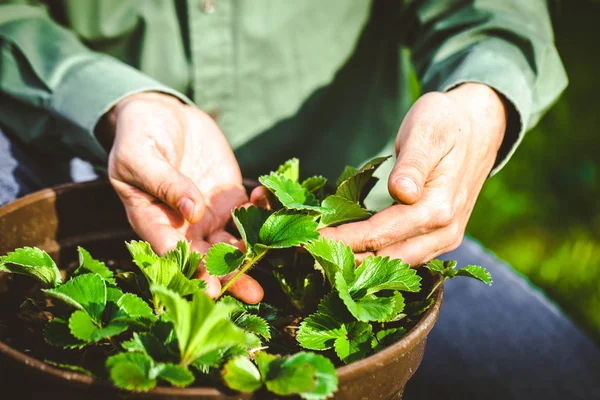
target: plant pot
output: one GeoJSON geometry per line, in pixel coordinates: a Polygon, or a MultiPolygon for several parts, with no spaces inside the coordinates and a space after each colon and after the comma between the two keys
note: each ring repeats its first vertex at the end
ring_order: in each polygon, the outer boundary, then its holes
{"type": "MultiPolygon", "coordinates": [[[[82,246],[101,259],[130,260],[123,242],[137,237],[129,225],[121,203],[107,181],[95,181],[90,183],[70,184],[34,193],[0,208],[0,255],[23,246],[36,246],[48,252],[61,268],[73,265],[76,259],[76,246],[82,246]]],[[[21,398],[58,398],[97,399],[117,396],[135,398],[166,399],[204,398],[211,399],[249,399],[253,396],[207,388],[194,387],[183,389],[171,387],[158,387],[146,393],[124,393],[112,387],[110,383],[79,373],[56,368],[27,354],[30,350],[26,346],[27,328],[22,333],[11,331],[11,327],[3,323],[0,312],[0,393],[7,395],[13,393],[21,398]]],[[[435,304],[425,313],[422,319],[408,334],[395,344],[363,360],[338,368],[339,386],[335,398],[352,400],[400,398],[405,384],[414,373],[422,360],[427,336],[436,321],[442,303],[443,293],[441,286],[437,293],[435,304]]],[[[24,295],[33,285],[32,281],[25,277],[0,273],[0,303],[4,311],[18,309],[24,295]]]]}

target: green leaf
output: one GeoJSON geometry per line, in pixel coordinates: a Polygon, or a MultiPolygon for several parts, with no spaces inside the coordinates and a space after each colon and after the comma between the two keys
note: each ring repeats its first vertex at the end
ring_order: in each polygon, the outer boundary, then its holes
{"type": "Polygon", "coordinates": [[[106,366],[109,371],[110,378],[117,387],[128,390],[137,391],[147,391],[155,387],[157,382],[155,378],[150,378],[149,373],[153,366],[153,361],[149,356],[142,353],[133,352],[131,353],[119,353],[108,358],[106,362],[106,366]]]}
{"type": "Polygon", "coordinates": [[[168,363],[162,364],[156,367],[160,372],[159,372],[157,377],[168,382],[174,386],[179,387],[185,387],[191,384],[195,380],[194,376],[190,370],[184,367],[173,364],[168,363]]]}
{"type": "Polygon", "coordinates": [[[263,208],[259,208],[254,206],[250,206],[246,208],[238,208],[233,211],[233,220],[241,236],[245,243],[247,248],[252,248],[259,240],[259,232],[262,226],[272,212],[263,208]]]}
{"type": "Polygon", "coordinates": [[[262,226],[259,233],[260,243],[256,245],[260,248],[286,248],[300,245],[312,240],[319,238],[319,234],[316,230],[317,226],[313,216],[288,210],[280,210],[269,217],[262,226]]]}
{"type": "Polygon", "coordinates": [[[347,331],[346,324],[352,322],[353,318],[348,312],[344,304],[339,298],[335,292],[331,292],[322,299],[318,307],[317,312],[310,315],[301,322],[296,338],[299,344],[304,348],[316,350],[325,350],[333,347],[337,339],[346,335],[347,331]]]}
{"type": "Polygon", "coordinates": [[[290,359],[277,358],[270,363],[269,368],[269,374],[264,378],[266,387],[270,391],[281,396],[310,392],[315,389],[316,383],[316,371],[314,367],[308,363],[290,362],[290,359]]]}
{"type": "Polygon", "coordinates": [[[350,166],[346,166],[344,170],[341,175],[340,175],[336,181],[336,187],[341,185],[341,183],[357,173],[359,171],[357,168],[350,166]]]}
{"type": "Polygon", "coordinates": [[[336,241],[331,239],[319,238],[320,239],[307,243],[304,247],[313,257],[322,268],[326,277],[333,287],[335,283],[335,274],[341,271],[348,282],[354,280],[354,271],[356,266],[354,253],[351,248],[340,241],[336,241]]]}
{"type": "Polygon", "coordinates": [[[187,366],[195,359],[212,350],[226,346],[245,343],[246,339],[244,331],[236,327],[229,319],[231,307],[224,304],[215,304],[205,293],[197,291],[193,293],[192,301],[187,301],[176,293],[163,287],[153,285],[151,289],[154,295],[158,297],[167,310],[167,314],[172,321],[176,334],[180,351],[181,365],[187,366]]]}
{"type": "Polygon", "coordinates": [[[259,182],[273,193],[281,203],[285,207],[289,209],[315,211],[319,213],[325,213],[329,211],[320,206],[319,205],[316,197],[299,183],[291,180],[284,176],[277,173],[273,173],[259,177],[259,182]]]}
{"type": "Polygon", "coordinates": [[[313,388],[309,391],[304,391],[298,393],[303,399],[312,400],[321,400],[330,397],[337,389],[338,382],[335,367],[329,359],[321,355],[307,352],[300,352],[289,357],[285,363],[286,366],[305,365],[309,365],[313,367],[315,371],[315,377],[316,381],[313,388]]]}
{"type": "Polygon", "coordinates": [[[422,314],[430,308],[435,302],[435,298],[429,298],[422,300],[414,301],[406,304],[404,311],[405,314],[413,318],[418,316],[422,314]]]}
{"type": "Polygon", "coordinates": [[[180,270],[186,278],[190,279],[193,275],[202,259],[202,255],[195,251],[190,251],[190,243],[186,241],[178,241],[176,247],[165,254],[163,258],[173,261],[178,265],[180,270]]]}
{"type": "Polygon", "coordinates": [[[296,157],[286,161],[285,163],[278,167],[277,173],[282,175],[294,182],[298,182],[299,178],[299,161],[296,157]]]}
{"type": "Polygon", "coordinates": [[[395,343],[405,336],[407,332],[406,328],[402,327],[397,327],[399,328],[394,328],[382,330],[376,333],[376,334],[372,341],[372,347],[376,352],[380,351],[389,346],[395,343]]]}
{"type": "Polygon", "coordinates": [[[485,269],[479,266],[473,265],[469,265],[457,270],[456,276],[464,276],[476,279],[486,284],[491,286],[492,282],[492,278],[490,273],[485,269]]]}
{"type": "Polygon", "coordinates": [[[110,323],[103,327],[96,322],[84,311],[80,310],[76,310],[69,319],[69,328],[72,335],[78,339],[90,343],[97,342],[103,339],[115,336],[127,330],[127,325],[120,323],[110,323]]]}
{"type": "Polygon", "coordinates": [[[107,282],[114,285],[116,283],[114,276],[113,271],[108,268],[105,263],[100,261],[93,258],[88,251],[81,247],[78,247],[79,261],[79,267],[74,271],[73,275],[75,276],[80,275],[84,273],[96,273],[99,275],[107,282]]]}
{"type": "Polygon", "coordinates": [[[312,193],[313,193],[317,191],[326,185],[327,181],[326,177],[320,176],[313,176],[304,180],[301,184],[302,187],[312,193]]]}
{"type": "Polygon", "coordinates": [[[271,336],[268,323],[262,318],[258,316],[247,313],[243,313],[233,321],[235,325],[247,332],[262,336],[265,340],[270,340],[271,336]]]}
{"type": "Polygon", "coordinates": [[[258,389],[262,386],[261,376],[256,366],[246,357],[241,356],[232,359],[227,362],[223,368],[222,375],[225,382],[231,389],[243,392],[250,393],[258,389]]]}
{"type": "Polygon", "coordinates": [[[432,260],[428,263],[423,266],[431,271],[431,272],[443,275],[444,271],[444,265],[443,261],[438,259],[433,259],[435,260],[432,260]]]}
{"type": "Polygon", "coordinates": [[[32,277],[40,281],[46,287],[55,287],[61,284],[62,280],[60,272],[58,268],[50,256],[44,251],[35,247],[22,247],[4,256],[0,257],[0,271],[25,275],[32,277]]]}
{"type": "Polygon", "coordinates": [[[106,282],[99,275],[95,274],[84,274],[71,279],[68,282],[53,289],[43,289],[45,293],[70,305],[77,309],[84,310],[97,322],[101,322],[101,316],[107,301],[107,293],[106,282]]]}
{"type": "Polygon", "coordinates": [[[345,336],[339,337],[335,340],[335,350],[337,355],[344,363],[348,364],[364,358],[371,350],[371,342],[374,338],[371,324],[364,322],[357,321],[346,325],[347,332],[345,336]]]}
{"type": "Polygon", "coordinates": [[[153,264],[159,257],[152,249],[149,243],[142,241],[131,241],[125,243],[129,251],[132,256],[135,263],[141,270],[153,264]]]}
{"type": "Polygon", "coordinates": [[[137,296],[131,293],[127,293],[121,296],[117,302],[118,306],[128,319],[138,320],[141,319],[147,319],[151,321],[155,321],[156,317],[152,309],[144,300],[137,296]]]}
{"type": "MultiPolygon", "coordinates": [[[[194,283],[194,281],[187,278],[183,274],[176,263],[169,259],[159,258],[151,265],[142,270],[148,281],[149,285],[156,285],[168,288],[183,296],[191,294],[198,290],[198,285],[194,283]]],[[[155,307],[159,307],[155,300],[155,307]]]]}
{"type": "Polygon", "coordinates": [[[373,187],[377,180],[373,175],[377,168],[390,157],[379,157],[372,160],[367,163],[357,171],[350,175],[350,169],[345,170],[343,176],[345,179],[339,184],[335,194],[346,199],[356,203],[361,203],[367,195],[369,190],[373,187]]]}
{"type": "Polygon", "coordinates": [[[331,195],[324,199],[321,206],[331,211],[330,212],[321,216],[319,228],[351,222],[365,219],[370,217],[372,214],[363,208],[357,203],[355,203],[343,197],[336,195],[331,195]]]}
{"type": "Polygon", "coordinates": [[[340,271],[335,276],[335,285],[340,297],[351,313],[360,321],[388,321],[394,318],[395,302],[394,297],[377,296],[378,293],[384,290],[395,290],[415,292],[420,290],[420,278],[415,271],[398,259],[391,259],[379,256],[366,258],[360,266],[355,270],[353,279],[349,282],[340,271]]]}
{"type": "Polygon", "coordinates": [[[396,291],[395,291],[393,296],[394,300],[394,313],[396,316],[404,311],[405,306],[405,302],[404,297],[400,292],[396,291]]]}
{"type": "Polygon", "coordinates": [[[166,345],[157,337],[153,333],[147,332],[134,332],[132,339],[122,342],[121,345],[124,349],[130,352],[135,352],[135,351],[144,353],[150,356],[153,360],[162,361],[169,361],[171,355],[166,345]]]}
{"type": "Polygon", "coordinates": [[[56,317],[49,322],[48,322],[44,328],[44,338],[47,343],[53,346],[68,348],[81,348],[87,345],[87,343],[73,336],[69,328],[68,322],[60,318],[56,317]]]}
{"type": "Polygon", "coordinates": [[[51,360],[45,359],[44,361],[45,363],[55,367],[70,371],[81,373],[94,378],[94,374],[90,371],[78,365],[69,364],[56,362],[51,360]]]}
{"type": "Polygon", "coordinates": [[[226,275],[234,271],[241,266],[245,258],[245,254],[237,247],[227,243],[217,243],[212,246],[206,255],[205,264],[209,273],[214,276],[221,276],[226,275]]]}

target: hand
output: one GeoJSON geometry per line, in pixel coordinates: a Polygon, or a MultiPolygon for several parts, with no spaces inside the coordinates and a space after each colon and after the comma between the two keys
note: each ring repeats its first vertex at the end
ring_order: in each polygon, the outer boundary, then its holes
{"type": "Polygon", "coordinates": [[[354,249],[358,261],[371,254],[400,258],[412,265],[419,265],[458,247],[462,241],[465,228],[479,193],[495,162],[506,128],[506,112],[503,101],[495,91],[482,84],[466,83],[446,93],[429,93],[422,96],[413,106],[402,123],[395,143],[397,160],[388,180],[388,189],[391,195],[398,203],[376,214],[367,220],[322,230],[321,235],[343,241],[354,249]]]}
{"type": "MultiPolygon", "coordinates": [[[[219,242],[238,243],[237,239],[225,231],[225,226],[231,216],[231,211],[248,200],[237,161],[224,136],[213,120],[205,113],[194,107],[183,104],[173,97],[163,94],[148,92],[128,97],[116,105],[105,117],[106,124],[114,134],[114,141],[109,155],[108,174],[112,185],[124,204],[129,221],[133,228],[142,239],[148,241],[160,255],[173,248],[178,240],[192,241],[192,248],[202,253],[206,252],[212,244],[219,242]]],[[[248,275],[236,280],[229,290],[231,294],[249,303],[256,303],[262,299],[263,291],[259,284],[248,275]]],[[[208,274],[203,267],[199,269],[198,277],[208,282],[207,294],[217,297],[221,288],[220,280],[208,274]]]]}

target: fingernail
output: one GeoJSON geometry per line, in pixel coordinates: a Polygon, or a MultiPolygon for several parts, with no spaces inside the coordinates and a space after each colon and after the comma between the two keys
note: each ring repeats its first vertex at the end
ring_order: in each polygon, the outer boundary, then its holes
{"type": "Polygon", "coordinates": [[[191,221],[194,215],[195,204],[190,198],[186,197],[185,197],[180,201],[179,206],[179,210],[182,215],[186,220],[191,221]]]}
{"type": "Polygon", "coordinates": [[[411,195],[418,196],[418,189],[417,185],[414,181],[414,180],[408,177],[400,177],[397,181],[400,186],[404,189],[403,191],[408,194],[411,195]]]}

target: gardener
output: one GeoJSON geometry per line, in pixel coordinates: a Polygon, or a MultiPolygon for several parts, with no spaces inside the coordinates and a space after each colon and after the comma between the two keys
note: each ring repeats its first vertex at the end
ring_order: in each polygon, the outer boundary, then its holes
{"type": "MultiPolygon", "coordinates": [[[[254,177],[293,156],[301,159],[307,173],[324,173],[334,178],[346,164],[357,165],[376,154],[397,154],[371,200],[371,207],[387,208],[366,221],[324,230],[323,235],[345,241],[362,257],[372,253],[402,258],[416,265],[454,249],[461,243],[465,226],[485,179],[504,165],[527,130],[531,128],[565,88],[567,80],[556,51],[544,0],[511,0],[374,2],[344,0],[287,2],[213,0],[148,2],[77,0],[64,6],[14,3],[0,5],[0,203],[5,203],[39,188],[93,176],[79,157],[106,171],[137,233],[161,253],[185,237],[201,252],[216,242],[236,240],[223,230],[233,208],[248,202],[240,176],[254,177]],[[415,66],[423,95],[411,106],[419,90],[410,65],[415,66]]],[[[436,395],[446,398],[591,398],[600,388],[593,380],[600,366],[598,350],[552,304],[474,242],[467,240],[450,255],[462,264],[484,264],[496,279],[491,290],[466,281],[449,284],[443,315],[432,333],[425,362],[406,391],[409,399],[436,395]]],[[[263,289],[248,276],[231,287],[232,294],[252,303],[261,299],[263,289]]],[[[212,294],[218,293],[220,281],[203,273],[212,294]]],[[[259,191],[252,200],[263,201],[259,191]]]]}

